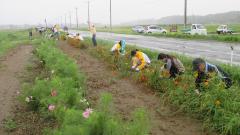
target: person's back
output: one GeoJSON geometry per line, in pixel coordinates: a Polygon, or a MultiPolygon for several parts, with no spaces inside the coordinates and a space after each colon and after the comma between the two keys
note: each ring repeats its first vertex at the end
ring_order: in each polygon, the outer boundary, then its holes
{"type": "Polygon", "coordinates": [[[164,66],[160,69],[164,69],[170,74],[170,78],[174,78],[178,75],[180,75],[184,73],[185,72],[185,68],[181,61],[177,58],[173,56],[167,54],[161,53],[158,56],[158,60],[160,60],[165,63],[164,66]]]}
{"type": "Polygon", "coordinates": [[[185,68],[181,61],[179,59],[175,58],[173,58],[173,61],[174,65],[178,70],[178,72],[183,73],[185,72],[185,68]]]}
{"type": "Polygon", "coordinates": [[[196,87],[198,88],[200,87],[200,83],[201,83],[208,80],[210,78],[209,73],[216,73],[218,77],[224,81],[226,85],[226,88],[230,88],[232,85],[232,81],[227,73],[223,71],[220,67],[213,64],[211,64],[207,62],[200,58],[197,58],[193,60],[193,71],[197,71],[197,74],[195,82],[196,83],[196,87]]]}
{"type": "Polygon", "coordinates": [[[144,53],[142,51],[142,54],[144,58],[144,59],[148,65],[149,63],[150,65],[151,61],[150,58],[144,53]]]}
{"type": "Polygon", "coordinates": [[[121,40],[113,46],[110,51],[113,52],[117,52],[118,54],[125,55],[125,52],[126,44],[125,40],[121,40]]]}
{"type": "Polygon", "coordinates": [[[148,56],[144,53],[138,50],[133,50],[132,52],[131,50],[132,62],[132,69],[138,71],[142,70],[143,69],[148,66],[151,62],[148,56]]]}
{"type": "Polygon", "coordinates": [[[90,30],[90,31],[92,34],[96,34],[97,33],[96,30],[95,26],[93,25],[90,30]]]}
{"type": "Polygon", "coordinates": [[[126,41],[125,40],[121,40],[120,43],[121,44],[120,53],[123,55],[125,55],[126,49],[126,41]]]}
{"type": "Polygon", "coordinates": [[[120,51],[121,47],[122,46],[118,43],[114,44],[115,45],[111,48],[111,52],[120,51]]]}

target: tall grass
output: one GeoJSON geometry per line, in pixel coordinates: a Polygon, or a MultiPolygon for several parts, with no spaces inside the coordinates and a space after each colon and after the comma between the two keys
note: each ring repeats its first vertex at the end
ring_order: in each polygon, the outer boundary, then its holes
{"type": "Polygon", "coordinates": [[[12,48],[16,47],[17,45],[24,44],[29,44],[30,41],[28,39],[28,32],[25,30],[17,31],[13,31],[7,30],[9,31],[0,31],[0,57],[2,56],[12,48]]]}

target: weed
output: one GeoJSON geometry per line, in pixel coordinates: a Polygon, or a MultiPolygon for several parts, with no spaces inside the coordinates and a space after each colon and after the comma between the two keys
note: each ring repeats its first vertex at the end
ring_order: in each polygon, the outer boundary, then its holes
{"type": "Polygon", "coordinates": [[[3,123],[3,127],[8,131],[6,132],[10,132],[14,131],[17,127],[17,125],[15,121],[10,117],[9,117],[5,119],[3,123]]]}

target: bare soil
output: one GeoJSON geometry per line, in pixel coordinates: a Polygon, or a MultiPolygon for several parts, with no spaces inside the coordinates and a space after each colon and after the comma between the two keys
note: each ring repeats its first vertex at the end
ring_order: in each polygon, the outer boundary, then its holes
{"type": "Polygon", "coordinates": [[[32,46],[19,46],[19,47],[9,52],[9,54],[2,58],[1,57],[0,80],[0,107],[0,122],[1,120],[0,129],[0,134],[2,135],[6,134],[4,131],[2,125],[3,127],[2,121],[8,117],[11,116],[14,106],[17,102],[16,98],[20,91],[21,86],[18,77],[20,73],[24,70],[25,65],[27,65],[28,61],[28,60],[31,56],[32,48],[32,46]]]}
{"type": "Polygon", "coordinates": [[[42,69],[41,65],[36,62],[40,61],[34,57],[32,53],[33,47],[29,45],[23,45],[16,48],[9,52],[6,56],[1,58],[0,63],[0,103],[1,101],[0,108],[0,135],[42,135],[44,128],[52,128],[57,125],[55,121],[49,120],[40,117],[40,116],[37,112],[33,112],[27,108],[27,106],[23,104],[17,99],[21,92],[22,87],[22,83],[27,83],[32,84],[37,76],[41,73],[42,69]],[[4,127],[4,123],[9,119],[12,119],[16,124],[16,128],[11,131],[7,131],[4,127]]]}
{"type": "Polygon", "coordinates": [[[145,108],[150,115],[151,119],[151,126],[152,126],[150,134],[155,135],[204,135],[211,134],[204,131],[202,126],[202,122],[179,113],[176,114],[171,107],[165,106],[161,103],[161,98],[152,90],[145,86],[134,81],[129,78],[119,79],[114,71],[110,70],[108,64],[91,56],[86,50],[81,50],[68,45],[64,42],[59,42],[60,48],[67,54],[76,60],[79,66],[80,70],[86,74],[87,78],[87,95],[89,100],[94,104],[96,104],[99,97],[103,92],[108,92],[112,94],[114,102],[114,106],[119,114],[120,113],[123,119],[127,119],[133,110],[137,108],[145,108]]]}

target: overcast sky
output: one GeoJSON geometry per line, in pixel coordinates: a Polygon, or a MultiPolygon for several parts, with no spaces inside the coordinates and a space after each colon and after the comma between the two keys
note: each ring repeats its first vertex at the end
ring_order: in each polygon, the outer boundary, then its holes
{"type": "MultiPolygon", "coordinates": [[[[53,23],[60,22],[61,15],[64,23],[65,15],[67,13],[67,20],[69,23],[69,16],[71,12],[72,17],[72,21],[75,22],[75,8],[78,7],[78,11],[79,19],[80,23],[87,23],[87,0],[0,0],[0,24],[34,24],[43,23],[44,19],[47,18],[48,22],[53,23]]],[[[149,19],[153,18],[156,19],[167,16],[174,15],[183,15],[184,0],[112,0],[112,9],[113,23],[116,24],[132,21],[134,20],[149,19]]],[[[202,15],[225,12],[230,11],[240,11],[240,0],[188,0],[188,15],[202,15]]],[[[91,22],[95,22],[107,24],[109,23],[109,0],[90,0],[90,8],[91,22]]]]}

